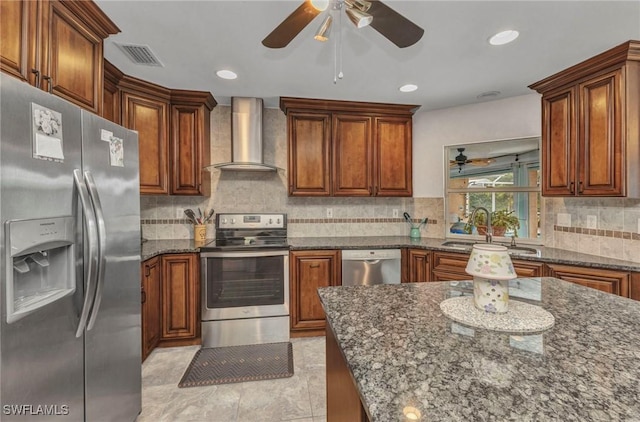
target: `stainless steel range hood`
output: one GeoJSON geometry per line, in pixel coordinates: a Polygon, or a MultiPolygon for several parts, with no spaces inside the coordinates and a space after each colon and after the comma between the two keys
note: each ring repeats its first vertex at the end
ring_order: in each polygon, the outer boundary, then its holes
{"type": "Polygon", "coordinates": [[[226,163],[216,164],[212,167],[222,170],[245,171],[276,171],[277,167],[263,163],[263,100],[259,98],[232,97],[232,119],[231,123],[232,143],[232,161],[226,163]]]}

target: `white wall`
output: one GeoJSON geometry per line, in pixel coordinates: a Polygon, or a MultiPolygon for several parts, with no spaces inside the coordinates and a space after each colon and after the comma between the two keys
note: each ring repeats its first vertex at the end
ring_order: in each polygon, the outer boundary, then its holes
{"type": "Polygon", "coordinates": [[[414,197],[432,198],[444,196],[444,184],[445,146],[458,144],[537,136],[541,135],[541,108],[540,95],[535,94],[521,96],[488,102],[439,110],[423,112],[418,111],[413,117],[413,183],[414,197]]]}

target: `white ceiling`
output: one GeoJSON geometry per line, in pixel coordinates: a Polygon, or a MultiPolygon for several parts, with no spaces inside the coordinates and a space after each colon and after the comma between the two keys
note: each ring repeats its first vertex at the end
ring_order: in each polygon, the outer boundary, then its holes
{"type": "MultiPolygon", "coordinates": [[[[630,39],[640,39],[640,1],[424,1],[386,0],[386,4],[425,29],[424,37],[412,47],[399,49],[369,26],[357,31],[345,16],[342,21],[344,78],[334,84],[333,42],[319,43],[312,38],[322,19],[318,16],[284,49],[268,49],[260,41],[299,5],[302,1],[135,1],[95,0],[122,32],[105,41],[105,57],[125,73],[171,88],[211,91],[219,104],[229,104],[231,96],[262,97],[268,107],[277,107],[279,96],[286,96],[413,104],[421,105],[424,111],[484,101],[476,97],[485,91],[501,91],[500,95],[490,100],[532,93],[528,85],[630,39]],[[165,66],[150,67],[133,64],[120,50],[114,43],[148,44],[165,66]],[[517,29],[521,35],[514,43],[496,47],[488,44],[487,38],[504,29],[517,29]],[[230,69],[239,74],[238,79],[231,81],[219,79],[214,73],[220,69],[230,69]],[[416,84],[420,88],[412,93],[400,93],[397,88],[406,83],[416,84]]],[[[337,34],[335,19],[332,37],[337,34]]]]}

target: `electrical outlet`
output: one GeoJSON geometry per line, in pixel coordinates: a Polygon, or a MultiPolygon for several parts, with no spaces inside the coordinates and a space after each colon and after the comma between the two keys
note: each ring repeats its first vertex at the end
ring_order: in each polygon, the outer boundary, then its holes
{"type": "Polygon", "coordinates": [[[184,214],[184,210],[183,210],[179,208],[177,209],[176,210],[176,218],[179,219],[186,218],[186,216],[184,214]]]}
{"type": "Polygon", "coordinates": [[[560,226],[567,227],[571,227],[571,214],[565,213],[558,213],[557,216],[557,225],[560,226]]]}
{"type": "Polygon", "coordinates": [[[590,229],[597,229],[597,216],[593,215],[587,215],[587,228],[590,229]]]}
{"type": "Polygon", "coordinates": [[[399,209],[393,209],[392,212],[392,217],[395,218],[399,218],[399,209]]]}
{"type": "Polygon", "coordinates": [[[333,218],[333,212],[332,208],[327,208],[326,210],[326,214],[327,218],[333,218]]]}

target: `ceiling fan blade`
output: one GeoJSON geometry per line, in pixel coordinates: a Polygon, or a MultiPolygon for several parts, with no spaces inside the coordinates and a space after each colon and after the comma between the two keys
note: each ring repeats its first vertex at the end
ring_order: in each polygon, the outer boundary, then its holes
{"type": "Polygon", "coordinates": [[[380,1],[378,0],[371,0],[371,6],[367,13],[374,16],[370,26],[388,39],[398,47],[403,48],[410,46],[418,42],[424,34],[424,30],[380,1]]]}
{"type": "Polygon", "coordinates": [[[298,34],[303,29],[321,12],[312,6],[309,0],[305,0],[298,8],[285,19],[266,37],[262,41],[263,45],[270,48],[282,48],[288,45],[298,34]]]}

